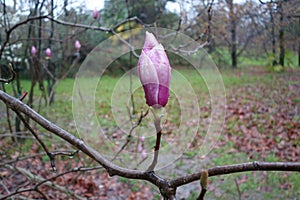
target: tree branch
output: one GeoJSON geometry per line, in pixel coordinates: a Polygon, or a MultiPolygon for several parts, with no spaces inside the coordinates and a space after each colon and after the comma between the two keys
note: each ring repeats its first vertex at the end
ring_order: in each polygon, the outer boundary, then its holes
{"type": "Polygon", "coordinates": [[[9,83],[13,81],[15,79],[16,73],[13,69],[12,65],[13,64],[9,63],[9,69],[11,73],[11,77],[7,79],[1,78],[0,77],[0,82],[5,83],[9,83]]]}
{"type": "MultiPolygon", "coordinates": [[[[300,162],[261,162],[253,161],[255,162],[250,162],[238,164],[229,165],[213,167],[207,170],[210,177],[211,176],[216,176],[236,173],[250,171],[291,171],[300,172],[300,162]]],[[[178,187],[194,181],[197,181],[201,175],[202,171],[199,171],[199,172],[174,179],[174,180],[170,181],[170,186],[173,187],[178,187]]]]}
{"type": "Polygon", "coordinates": [[[11,165],[7,165],[5,166],[11,170],[16,170],[25,176],[28,177],[29,180],[37,181],[38,183],[34,186],[30,188],[22,189],[18,189],[13,192],[8,194],[5,196],[1,196],[1,199],[7,199],[7,198],[15,195],[18,194],[31,191],[35,191],[41,194],[41,191],[39,191],[39,187],[42,185],[46,185],[60,191],[65,193],[69,193],[74,197],[77,199],[83,200],[84,199],[73,192],[69,190],[65,187],[58,185],[50,181],[53,180],[59,177],[69,173],[81,171],[87,171],[91,169],[87,168],[86,169],[88,170],[81,170],[81,168],[76,168],[66,172],[61,173],[47,179],[41,177],[34,174],[27,170],[23,168],[10,166],[11,165]]]}

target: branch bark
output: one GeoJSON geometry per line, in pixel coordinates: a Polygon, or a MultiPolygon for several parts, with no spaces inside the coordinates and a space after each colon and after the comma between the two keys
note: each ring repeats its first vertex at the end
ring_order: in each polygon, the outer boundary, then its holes
{"type": "MultiPolygon", "coordinates": [[[[236,173],[250,171],[291,171],[300,172],[300,162],[259,162],[256,161],[252,162],[237,164],[221,166],[214,167],[207,170],[209,175],[209,177],[236,173]]],[[[194,181],[198,181],[201,176],[202,171],[196,173],[182,177],[177,178],[171,181],[170,182],[170,186],[173,187],[178,187],[194,181]]]]}

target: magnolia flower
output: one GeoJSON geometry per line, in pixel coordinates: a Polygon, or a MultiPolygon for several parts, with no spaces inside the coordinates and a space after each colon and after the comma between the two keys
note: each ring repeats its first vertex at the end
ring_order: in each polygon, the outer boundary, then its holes
{"type": "Polygon", "coordinates": [[[31,52],[32,56],[36,56],[37,50],[34,45],[33,47],[32,45],[31,50],[31,52]]]}
{"type": "Polygon", "coordinates": [[[75,42],[75,48],[78,53],[81,47],[81,45],[79,41],[77,39],[75,42]]]}
{"type": "Polygon", "coordinates": [[[95,8],[93,12],[93,18],[96,20],[97,19],[99,14],[97,9],[95,8]]]}
{"type": "Polygon", "coordinates": [[[138,63],[138,71],[139,77],[144,89],[145,94],[146,102],[149,106],[156,107],[163,107],[167,104],[169,96],[169,89],[171,74],[171,68],[165,51],[163,46],[157,41],[155,37],[152,33],[146,32],[146,36],[144,44],[138,63]]]}
{"type": "Polygon", "coordinates": [[[46,58],[47,59],[49,59],[51,56],[51,49],[49,48],[47,48],[45,52],[46,58]]]}

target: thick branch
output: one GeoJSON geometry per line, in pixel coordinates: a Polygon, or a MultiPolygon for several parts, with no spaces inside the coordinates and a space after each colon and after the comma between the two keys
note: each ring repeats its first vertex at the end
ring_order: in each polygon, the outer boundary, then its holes
{"type": "MultiPolygon", "coordinates": [[[[300,162],[258,162],[254,161],[256,162],[251,162],[238,164],[221,166],[214,167],[207,170],[210,177],[211,176],[215,176],[229,174],[241,172],[252,171],[293,171],[300,172],[300,162]]],[[[202,171],[199,171],[199,172],[174,179],[174,180],[170,181],[170,186],[173,187],[178,187],[194,181],[197,181],[201,175],[202,171]]]]}

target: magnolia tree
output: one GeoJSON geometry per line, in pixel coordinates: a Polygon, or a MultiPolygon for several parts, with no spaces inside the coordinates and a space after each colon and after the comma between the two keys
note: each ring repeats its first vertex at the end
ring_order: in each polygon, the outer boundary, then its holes
{"type": "MultiPolygon", "coordinates": [[[[206,40],[202,45],[188,36],[178,31],[166,29],[148,25],[136,17],[129,18],[110,28],[74,23],[59,20],[47,15],[34,18],[28,18],[24,23],[32,20],[47,19],[60,24],[85,29],[90,29],[111,32],[112,36],[102,42],[90,52],[78,70],[73,88],[72,103],[72,112],[77,129],[72,133],[51,122],[22,101],[26,96],[26,92],[18,98],[13,97],[4,91],[0,89],[0,99],[7,106],[7,110],[12,110],[23,124],[26,130],[32,134],[47,156],[54,173],[49,177],[45,178],[41,175],[35,175],[25,168],[13,164],[18,162],[19,158],[1,163],[6,168],[12,171],[17,171],[37,183],[33,185],[21,185],[17,188],[8,188],[5,193],[1,194],[1,199],[12,198],[16,195],[33,191],[39,194],[43,199],[50,199],[42,190],[43,185],[47,185],[65,193],[68,188],[50,182],[69,173],[95,170],[102,168],[111,176],[115,176],[146,181],[158,188],[163,199],[176,199],[176,193],[180,187],[196,181],[200,182],[198,199],[203,199],[208,188],[209,177],[240,172],[255,171],[289,171],[300,172],[300,162],[250,162],[221,166],[207,167],[204,161],[209,152],[214,148],[222,131],[226,113],[226,103],[225,90],[221,75],[216,66],[203,48],[210,43],[207,34],[211,32],[209,22],[204,32],[206,40]],[[196,88],[191,85],[188,78],[172,67],[173,60],[169,57],[170,53],[186,61],[192,66],[191,72],[205,81],[210,97],[210,118],[202,128],[199,104],[199,95],[195,92],[196,88]],[[105,72],[110,64],[129,53],[132,59],[136,60],[137,65],[129,68],[111,89],[105,83],[105,72]],[[54,159],[60,155],[75,156],[79,152],[87,156],[96,164],[91,167],[83,167],[89,164],[78,165],[67,171],[61,171],[61,161],[54,159]],[[174,166],[179,158],[190,148],[197,152],[199,160],[188,166],[192,171],[184,175],[176,173],[174,166]],[[76,151],[56,150],[50,150],[46,137],[42,137],[36,124],[52,135],[56,135],[69,148],[76,151]],[[122,25],[133,22],[139,23],[141,27],[117,33],[116,29],[122,25]],[[110,93],[109,106],[103,106],[103,95],[108,89],[110,93]],[[198,145],[192,145],[200,128],[204,132],[198,145]],[[107,119],[113,123],[112,128],[117,127],[110,135],[108,125],[103,123],[107,119]],[[109,116],[102,117],[101,111],[107,107],[111,110],[109,116]],[[171,118],[175,118],[180,122],[171,124],[171,118]]],[[[1,77],[0,81],[4,83],[13,83],[17,73],[10,64],[11,77],[7,79],[1,77]]],[[[49,47],[45,51],[45,66],[54,54],[49,47]]],[[[75,40],[74,48],[78,59],[81,46],[80,40],[75,40]]],[[[38,49],[33,45],[30,50],[34,65],[38,49]]],[[[92,15],[95,20],[99,19],[99,14],[96,9],[92,15]]],[[[211,19],[212,3],[208,9],[208,19],[211,19]]],[[[68,193],[74,198],[82,199],[72,191],[68,193]]],[[[59,80],[55,80],[53,84],[57,84],[59,80]]]]}

